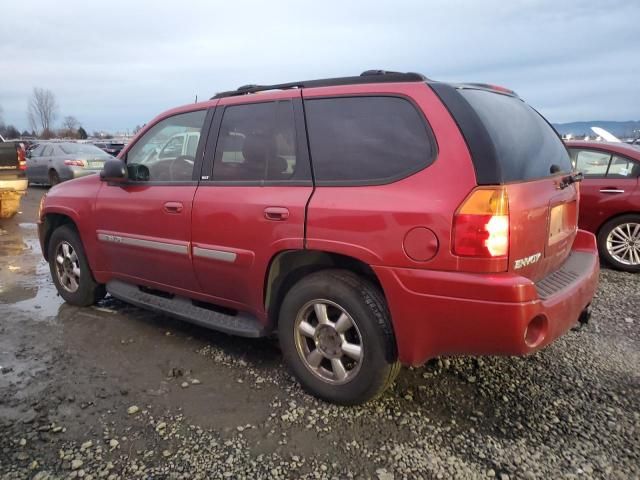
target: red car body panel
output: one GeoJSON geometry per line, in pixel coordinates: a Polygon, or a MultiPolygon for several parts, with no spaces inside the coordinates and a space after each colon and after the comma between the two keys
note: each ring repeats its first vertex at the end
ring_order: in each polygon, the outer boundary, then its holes
{"type": "Polygon", "coordinates": [[[174,114],[226,105],[288,98],[378,94],[408,97],[426,116],[437,143],[437,158],[430,166],[404,179],[384,185],[331,187],[321,186],[239,186],[202,184],[179,186],[112,186],[93,176],[71,181],[51,190],[44,203],[40,224],[49,213],[68,214],[78,228],[96,280],[103,283],[117,278],[255,314],[261,322],[274,324],[265,309],[265,290],[272,260],[281,252],[307,249],[350,256],[372,267],[388,301],[400,361],[416,365],[440,354],[525,354],[543,347],[572,326],[595,293],[599,268],[594,236],[576,229],[577,189],[573,186],[560,190],[560,176],[506,185],[510,211],[510,255],[496,258],[459,257],[452,253],[452,225],[455,212],[477,184],[471,156],[460,130],[446,107],[424,82],[340,86],[270,92],[248,96],[235,96],[174,109],[155,118],[119,155],[123,159],[137,140],[156,123],[174,114]],[[541,300],[535,284],[562,266],[569,254],[582,255],[582,274],[572,284],[541,300]],[[127,245],[98,243],[98,236],[125,234],[134,240],[127,245]],[[526,341],[527,327],[538,318],[545,334],[533,343],[526,341]],[[563,204],[557,232],[550,232],[550,208],[563,204]],[[283,222],[267,218],[265,209],[287,210],[283,222]],[[538,261],[516,269],[516,260],[540,253],[538,261]],[[146,239],[163,244],[164,250],[144,249],[146,239]],[[209,258],[193,255],[197,248],[216,252],[209,258]],[[180,215],[166,211],[167,203],[181,205],[180,215]],[[187,255],[172,255],[174,249],[186,249],[187,255]]]}
{"type": "MultiPolygon", "coordinates": [[[[217,303],[229,307],[251,312],[264,323],[268,321],[265,311],[264,297],[265,280],[272,258],[280,252],[290,250],[300,250],[304,248],[305,215],[306,206],[313,190],[312,186],[244,186],[203,184],[198,189],[194,202],[197,207],[193,215],[192,243],[194,247],[233,253],[235,257],[234,261],[197,257],[193,257],[194,270],[199,281],[200,291],[217,303]],[[271,217],[271,211],[282,212],[283,218],[271,217]]],[[[254,97],[255,102],[301,98],[300,90],[285,90],[265,93],[254,97]]],[[[247,104],[246,97],[228,97],[220,100],[218,105],[247,104]]]]}
{"type": "Polygon", "coordinates": [[[312,186],[284,187],[216,186],[205,186],[198,189],[193,217],[192,243],[196,247],[231,252],[237,255],[233,261],[194,257],[193,264],[202,292],[222,305],[251,312],[265,322],[264,297],[265,280],[271,260],[278,252],[289,250],[300,250],[304,248],[304,229],[305,207],[312,190],[312,186]],[[286,208],[289,218],[282,221],[267,220],[265,210],[271,207],[286,208]]]}
{"type": "MultiPolygon", "coordinates": [[[[614,217],[625,214],[640,212],[640,193],[639,178],[585,178],[581,183],[581,193],[579,223],[580,227],[596,234],[605,222],[614,217]],[[620,193],[606,193],[601,190],[617,191],[620,193]]],[[[568,148],[572,148],[605,152],[611,154],[617,154],[640,162],[640,149],[624,144],[581,141],[570,141],[566,143],[568,148]]]]}
{"type": "Polygon", "coordinates": [[[177,285],[188,291],[199,291],[190,256],[170,251],[170,247],[163,250],[145,247],[148,242],[161,242],[168,245],[175,245],[177,250],[189,251],[191,238],[191,220],[196,186],[164,186],[160,185],[148,186],[133,185],[113,186],[103,183],[96,199],[95,212],[96,236],[121,235],[141,240],[140,245],[112,242],[100,242],[101,255],[104,259],[106,271],[121,278],[140,280],[148,279],[163,285],[177,285]],[[181,212],[174,212],[166,207],[174,203],[180,205],[181,212]]]}
{"type": "Polygon", "coordinates": [[[524,277],[507,273],[491,275],[382,267],[376,267],[375,271],[384,287],[394,323],[400,362],[416,366],[435,356],[460,354],[487,355],[523,355],[539,350],[570,329],[595,293],[597,287],[599,268],[594,235],[579,229],[572,251],[585,254],[584,278],[547,299],[541,300],[532,281],[524,277]],[[545,332],[540,342],[530,346],[525,340],[528,326],[538,316],[543,316],[545,332]]]}

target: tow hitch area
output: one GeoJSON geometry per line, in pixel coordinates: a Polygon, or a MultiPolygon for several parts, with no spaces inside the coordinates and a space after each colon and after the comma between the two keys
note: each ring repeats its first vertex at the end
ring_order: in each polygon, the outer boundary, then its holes
{"type": "Polygon", "coordinates": [[[578,330],[589,323],[592,311],[590,304],[581,312],[581,313],[579,317],[578,318],[578,323],[571,329],[574,330],[578,330]]]}

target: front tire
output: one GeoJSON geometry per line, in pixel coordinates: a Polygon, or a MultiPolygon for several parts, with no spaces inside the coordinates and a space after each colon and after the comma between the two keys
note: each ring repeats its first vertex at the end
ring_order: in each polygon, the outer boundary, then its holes
{"type": "Polygon", "coordinates": [[[395,340],[386,303],[380,290],[366,279],[344,270],[325,270],[307,276],[294,285],[285,297],[280,310],[279,323],[279,338],[285,361],[306,391],[329,402],[346,405],[361,404],[378,396],[394,381],[400,369],[396,351],[395,340]]]}
{"type": "Polygon", "coordinates": [[[597,237],[599,253],[604,260],[615,269],[634,273],[640,271],[640,215],[634,214],[629,214],[617,217],[608,221],[600,230],[597,237]]]}
{"type": "Polygon", "coordinates": [[[105,296],[106,292],[104,286],[95,282],[88,263],[81,240],[76,230],[67,224],[55,229],[51,236],[48,247],[48,257],[51,274],[55,285],[59,294],[67,303],[78,306],[90,306],[105,296]]]}

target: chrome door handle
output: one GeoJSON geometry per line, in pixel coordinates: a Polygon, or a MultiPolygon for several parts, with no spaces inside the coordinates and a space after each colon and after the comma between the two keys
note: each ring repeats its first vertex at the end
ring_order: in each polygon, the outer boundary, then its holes
{"type": "Polygon", "coordinates": [[[264,216],[267,220],[276,221],[283,221],[289,219],[289,210],[283,207],[268,207],[264,209],[264,216]]]}
{"type": "Polygon", "coordinates": [[[607,188],[599,190],[602,193],[624,193],[625,191],[621,189],[611,188],[607,188]]]}

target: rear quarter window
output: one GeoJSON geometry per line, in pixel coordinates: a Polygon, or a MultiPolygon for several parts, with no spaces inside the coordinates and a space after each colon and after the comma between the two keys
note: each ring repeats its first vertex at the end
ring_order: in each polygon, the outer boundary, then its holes
{"type": "Polygon", "coordinates": [[[357,97],[327,98],[306,100],[305,105],[311,157],[316,183],[320,185],[357,185],[389,183],[417,172],[432,163],[436,153],[435,143],[424,119],[411,102],[401,97],[357,97]]]}

